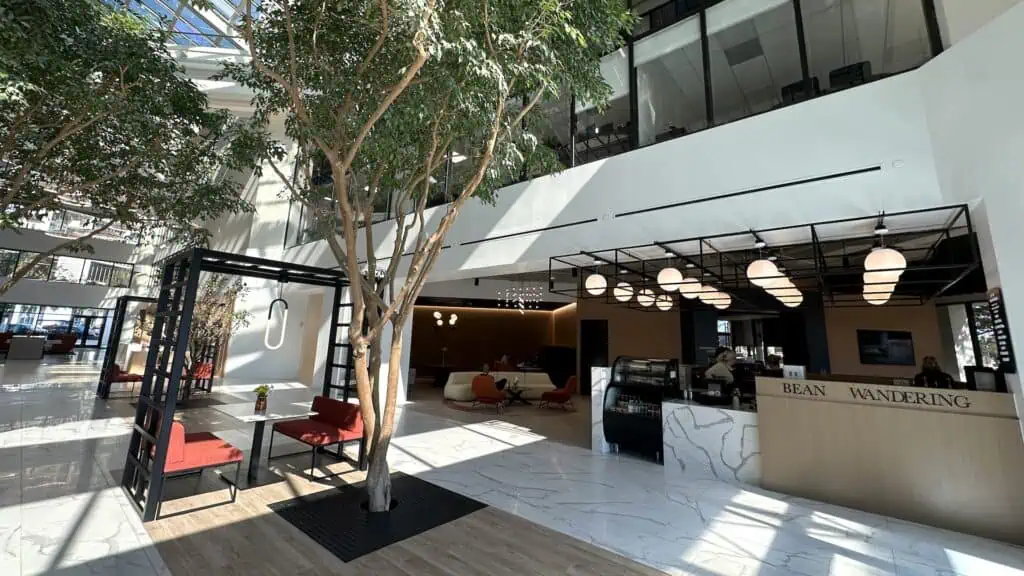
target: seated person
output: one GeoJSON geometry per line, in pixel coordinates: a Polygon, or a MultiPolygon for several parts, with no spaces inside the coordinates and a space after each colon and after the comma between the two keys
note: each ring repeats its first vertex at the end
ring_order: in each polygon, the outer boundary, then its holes
{"type": "Polygon", "coordinates": [[[726,347],[720,347],[716,352],[715,363],[704,372],[704,378],[722,381],[730,385],[734,383],[733,367],[736,361],[736,355],[732,350],[726,347]]]}
{"type": "MultiPolygon", "coordinates": [[[[496,389],[500,391],[504,389],[507,384],[507,378],[503,378],[495,382],[496,389]]],[[[484,375],[489,375],[490,371],[490,367],[486,362],[483,366],[481,374],[484,375]]]]}
{"type": "Polygon", "coordinates": [[[953,388],[953,378],[942,370],[934,356],[926,356],[923,360],[921,372],[914,376],[914,385],[919,387],[938,388],[944,388],[948,389],[953,388]]]}

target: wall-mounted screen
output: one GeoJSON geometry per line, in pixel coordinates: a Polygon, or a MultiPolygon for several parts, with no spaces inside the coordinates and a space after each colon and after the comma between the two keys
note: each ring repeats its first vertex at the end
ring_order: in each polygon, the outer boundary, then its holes
{"type": "Polygon", "coordinates": [[[910,332],[900,331],[858,330],[857,337],[861,364],[880,365],[915,365],[915,358],[912,335],[910,332]]]}

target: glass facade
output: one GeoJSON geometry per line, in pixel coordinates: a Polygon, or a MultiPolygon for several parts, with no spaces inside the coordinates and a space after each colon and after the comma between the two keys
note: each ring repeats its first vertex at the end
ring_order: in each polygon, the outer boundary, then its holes
{"type": "Polygon", "coordinates": [[[102,347],[108,341],[113,310],[97,308],[76,308],[60,306],[33,305],[6,303],[0,303],[0,332],[11,332],[15,334],[36,335],[51,335],[73,333],[78,336],[77,346],[102,347]]]}
{"type": "MultiPolygon", "coordinates": [[[[63,282],[120,288],[130,287],[134,272],[134,264],[113,262],[67,256],[47,256],[27,272],[23,279],[57,282],[63,282]]],[[[20,266],[38,256],[37,252],[0,249],[0,276],[8,276],[15,272],[20,266]]]]}
{"type": "MultiPolygon", "coordinates": [[[[211,0],[210,5],[211,9],[193,7],[183,0],[105,0],[107,4],[114,6],[125,6],[145,19],[154,26],[173,31],[172,40],[176,45],[242,49],[242,43],[234,26],[240,22],[245,8],[245,0],[211,0]]],[[[253,10],[258,11],[260,1],[252,0],[253,10]]]]}

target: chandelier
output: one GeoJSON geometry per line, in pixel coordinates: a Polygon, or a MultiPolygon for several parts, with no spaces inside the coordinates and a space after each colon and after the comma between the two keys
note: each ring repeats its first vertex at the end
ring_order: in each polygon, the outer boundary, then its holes
{"type": "Polygon", "coordinates": [[[544,289],[540,285],[532,284],[517,284],[509,287],[498,289],[497,294],[498,306],[503,308],[518,309],[522,314],[524,310],[531,309],[538,309],[544,289]]]}

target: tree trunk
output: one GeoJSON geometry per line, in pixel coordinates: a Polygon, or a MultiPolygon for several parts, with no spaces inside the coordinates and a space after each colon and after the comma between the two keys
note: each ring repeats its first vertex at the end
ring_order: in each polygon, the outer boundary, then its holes
{"type": "Polygon", "coordinates": [[[368,506],[369,512],[385,512],[389,511],[391,500],[391,481],[389,467],[387,461],[387,443],[383,443],[372,451],[366,481],[369,502],[368,506]]]}
{"type": "Polygon", "coordinates": [[[401,329],[393,327],[393,332],[388,363],[388,376],[386,382],[386,398],[380,421],[379,434],[371,453],[367,479],[367,486],[370,512],[383,512],[389,510],[391,499],[391,482],[387,456],[394,428],[394,418],[396,410],[397,388],[400,380],[402,339],[401,329]]]}

